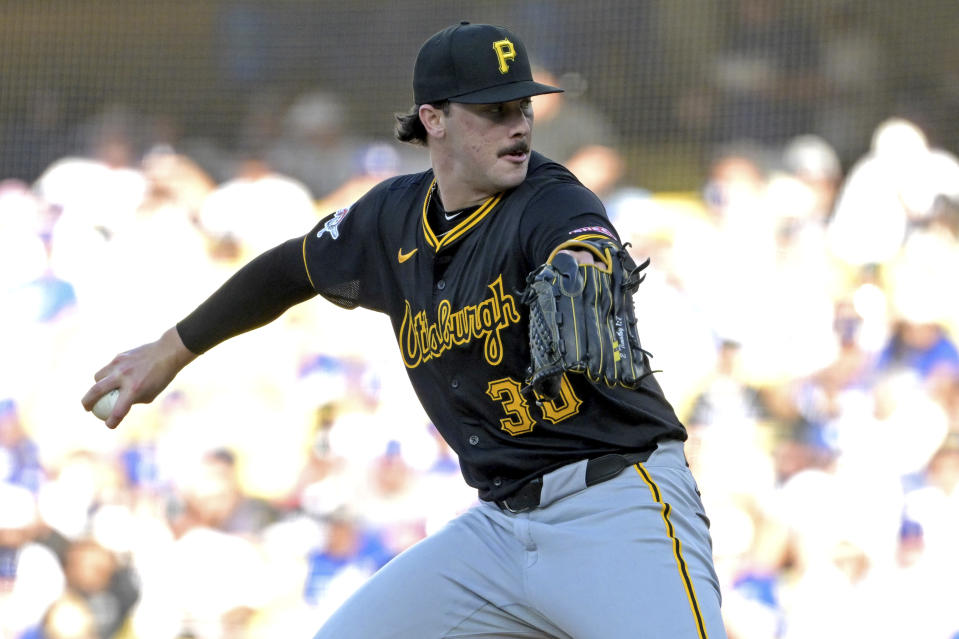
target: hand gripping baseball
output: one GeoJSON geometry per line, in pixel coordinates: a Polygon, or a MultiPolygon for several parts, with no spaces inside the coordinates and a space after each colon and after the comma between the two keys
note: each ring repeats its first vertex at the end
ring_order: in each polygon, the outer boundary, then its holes
{"type": "Polygon", "coordinates": [[[96,373],[94,377],[96,383],[86,392],[81,401],[86,410],[91,410],[99,398],[114,389],[119,389],[119,394],[112,411],[104,421],[109,428],[115,428],[127,414],[134,403],[149,403],[169,384],[180,370],[196,357],[183,344],[175,328],[170,328],[158,340],[119,354],[111,362],[96,373]]]}
{"type": "Polygon", "coordinates": [[[610,241],[572,241],[558,247],[547,262],[530,273],[522,299],[529,307],[529,334],[531,361],[525,387],[548,399],[558,397],[562,374],[568,372],[585,374],[592,382],[635,389],[642,379],[651,373],[647,354],[641,347],[637,331],[633,296],[642,280],[641,272],[649,263],[649,259],[637,267],[626,250],[610,241]],[[564,249],[590,250],[598,260],[595,264],[579,264],[573,256],[559,252],[564,249]]]}

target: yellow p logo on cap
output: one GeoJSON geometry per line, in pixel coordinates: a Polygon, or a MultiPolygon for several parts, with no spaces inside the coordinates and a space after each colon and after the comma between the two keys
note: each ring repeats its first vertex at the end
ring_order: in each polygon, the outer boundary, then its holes
{"type": "Polygon", "coordinates": [[[499,65],[498,66],[500,73],[505,74],[509,71],[509,66],[506,62],[515,60],[516,55],[513,43],[509,39],[504,39],[493,42],[492,46],[497,57],[499,65]]]}

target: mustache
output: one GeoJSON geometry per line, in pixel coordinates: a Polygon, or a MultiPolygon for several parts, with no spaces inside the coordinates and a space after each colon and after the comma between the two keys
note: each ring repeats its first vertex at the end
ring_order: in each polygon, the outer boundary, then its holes
{"type": "Polygon", "coordinates": [[[530,150],[529,143],[525,141],[521,141],[507,148],[500,151],[499,155],[501,156],[514,154],[521,153],[529,153],[530,150]]]}

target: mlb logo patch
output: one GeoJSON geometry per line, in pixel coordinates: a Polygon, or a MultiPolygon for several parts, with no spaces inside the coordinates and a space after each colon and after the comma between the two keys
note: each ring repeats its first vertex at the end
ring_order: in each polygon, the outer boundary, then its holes
{"type": "Polygon", "coordinates": [[[350,211],[350,208],[342,208],[332,214],[332,215],[325,223],[322,229],[317,233],[316,237],[319,238],[323,236],[323,234],[328,232],[333,240],[338,239],[339,235],[338,226],[350,211]]]}

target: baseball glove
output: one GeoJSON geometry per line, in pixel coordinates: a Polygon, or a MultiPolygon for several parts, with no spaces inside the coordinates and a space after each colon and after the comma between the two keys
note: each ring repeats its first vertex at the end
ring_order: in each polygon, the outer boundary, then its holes
{"type": "Polygon", "coordinates": [[[595,383],[636,389],[642,379],[651,373],[647,352],[641,348],[637,330],[633,296],[643,278],[641,272],[649,263],[648,259],[637,266],[625,248],[610,240],[574,240],[558,247],[546,262],[529,274],[522,300],[529,308],[529,334],[531,361],[525,388],[546,399],[555,399],[559,394],[563,372],[583,373],[595,383]],[[573,256],[559,252],[564,249],[589,250],[597,259],[595,264],[578,264],[573,256]]]}

